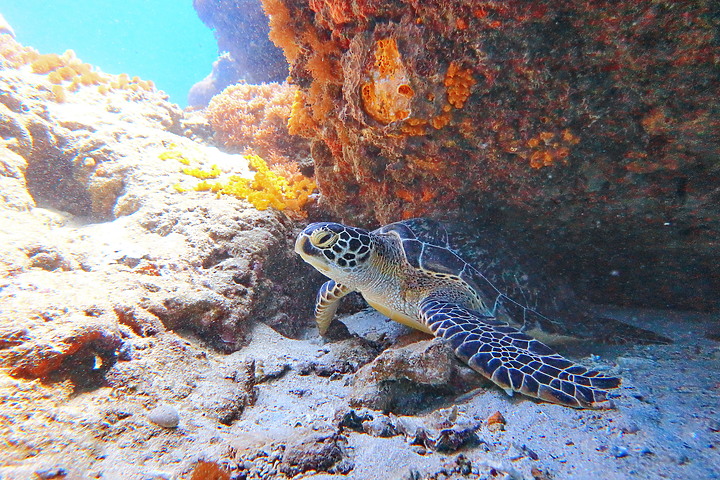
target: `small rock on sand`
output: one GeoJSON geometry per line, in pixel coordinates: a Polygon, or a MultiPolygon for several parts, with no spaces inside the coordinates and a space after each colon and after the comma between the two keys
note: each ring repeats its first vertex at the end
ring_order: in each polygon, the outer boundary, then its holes
{"type": "Polygon", "coordinates": [[[172,405],[162,404],[157,406],[148,413],[148,419],[152,422],[164,428],[174,428],[178,426],[180,418],[177,410],[172,405]]]}

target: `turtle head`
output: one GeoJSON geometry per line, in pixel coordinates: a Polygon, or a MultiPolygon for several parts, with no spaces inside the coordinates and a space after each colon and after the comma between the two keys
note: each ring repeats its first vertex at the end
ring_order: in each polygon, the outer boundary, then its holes
{"type": "Polygon", "coordinates": [[[346,281],[349,276],[364,269],[374,247],[370,233],[365,230],[337,223],[322,222],[309,224],[299,235],[296,241],[295,250],[303,259],[325,275],[335,280],[346,281]]]}

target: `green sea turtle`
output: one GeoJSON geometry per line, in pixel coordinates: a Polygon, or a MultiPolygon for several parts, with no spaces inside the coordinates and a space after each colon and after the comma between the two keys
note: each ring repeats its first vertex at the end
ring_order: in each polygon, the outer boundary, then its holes
{"type": "Polygon", "coordinates": [[[550,402],[578,408],[596,407],[606,400],[607,390],[619,387],[620,380],[580,366],[558,354],[546,345],[498,318],[513,318],[521,325],[526,324],[529,317],[546,317],[499,290],[479,271],[461,258],[451,249],[447,232],[441,224],[427,219],[413,219],[386,225],[372,232],[338,223],[321,222],[308,225],[297,238],[294,250],[307,262],[331,279],[320,288],[317,297],[315,313],[319,331],[323,334],[327,331],[342,297],[353,291],[359,292],[372,307],[393,320],[445,339],[455,351],[456,355],[472,368],[510,393],[515,391],[550,402]]]}

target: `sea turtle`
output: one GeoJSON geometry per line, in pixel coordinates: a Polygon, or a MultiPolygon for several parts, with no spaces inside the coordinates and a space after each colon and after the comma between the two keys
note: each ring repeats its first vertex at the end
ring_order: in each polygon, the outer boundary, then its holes
{"type": "Polygon", "coordinates": [[[331,279],[321,286],[317,296],[315,314],[321,335],[326,332],[342,297],[353,291],[359,292],[372,307],[393,320],[445,339],[459,357],[472,368],[510,393],[515,391],[550,402],[577,408],[597,407],[606,400],[607,390],[620,386],[620,380],[580,366],[558,354],[546,345],[497,318],[514,318],[523,325],[530,316],[543,316],[497,289],[482,273],[458,256],[450,247],[447,232],[441,224],[428,219],[412,219],[387,225],[372,231],[336,223],[324,222],[310,224],[299,234],[294,249],[306,262],[331,279]]]}

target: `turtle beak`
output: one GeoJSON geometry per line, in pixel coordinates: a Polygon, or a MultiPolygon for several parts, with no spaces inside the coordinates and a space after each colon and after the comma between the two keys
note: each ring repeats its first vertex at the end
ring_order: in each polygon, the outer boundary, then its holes
{"type": "Polygon", "coordinates": [[[307,235],[301,232],[296,241],[294,251],[305,261],[322,273],[326,273],[330,271],[319,250],[311,244],[307,235]]]}
{"type": "Polygon", "coordinates": [[[308,241],[308,237],[304,234],[300,234],[297,238],[296,240],[294,249],[296,253],[302,256],[303,256],[304,252],[305,245],[308,241]]]}

